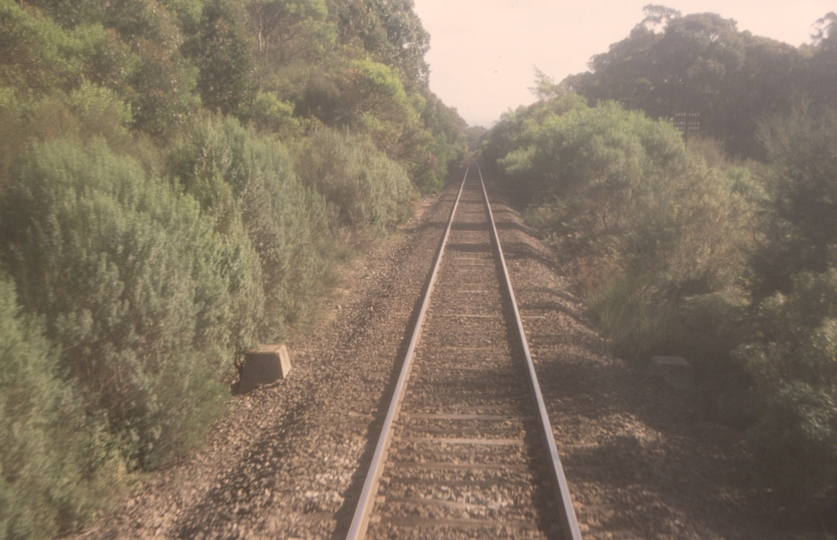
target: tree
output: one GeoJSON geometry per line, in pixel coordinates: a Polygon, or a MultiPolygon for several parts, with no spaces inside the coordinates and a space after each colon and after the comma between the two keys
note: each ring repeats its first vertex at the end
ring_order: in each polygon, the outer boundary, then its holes
{"type": "Polygon", "coordinates": [[[275,51],[281,63],[287,62],[289,55],[286,46],[293,41],[303,36],[306,30],[306,23],[325,20],[328,12],[325,0],[258,0],[249,4],[247,8],[251,26],[256,27],[258,43],[258,51],[263,58],[271,51],[275,51]]]}
{"type": "Polygon", "coordinates": [[[833,89],[837,86],[837,13],[831,12],[815,23],[815,31],[813,37],[814,54],[810,62],[810,85],[812,98],[817,103],[821,103],[833,107],[837,107],[837,97],[833,89]]]}
{"type": "Polygon", "coordinates": [[[650,31],[665,30],[671,21],[681,16],[681,12],[661,5],[650,4],[643,7],[643,11],[646,16],[640,24],[650,31]]]}
{"type": "Polygon", "coordinates": [[[814,31],[811,36],[812,42],[815,47],[837,47],[837,13],[830,12],[823,17],[817,20],[814,24],[814,31]]]}
{"type": "Polygon", "coordinates": [[[193,59],[200,71],[197,85],[204,106],[213,111],[219,111],[225,114],[240,114],[243,107],[249,105],[255,94],[255,83],[253,79],[253,56],[245,25],[245,13],[240,3],[233,0],[209,0],[205,5],[198,34],[186,47],[188,56],[193,59]]]}
{"type": "Polygon", "coordinates": [[[98,23],[102,21],[104,17],[104,3],[96,0],[33,0],[25,2],[42,10],[49,15],[57,23],[66,28],[70,29],[82,24],[98,23]]]}
{"type": "MultiPolygon", "coordinates": [[[[711,13],[680,15],[677,11],[651,4],[645,8],[645,17],[631,32],[628,38],[612,45],[608,52],[593,57],[589,65],[592,72],[567,79],[567,86],[579,92],[593,102],[615,99],[631,109],[640,109],[655,118],[671,117],[676,113],[699,113],[701,133],[722,139],[729,150],[749,156],[759,155],[759,148],[755,135],[757,118],[790,107],[791,96],[805,88],[830,88],[825,82],[807,83],[805,53],[793,47],[738,31],[736,22],[711,13]]],[[[833,92],[823,90],[823,99],[832,99],[833,92]]]]}
{"type": "Polygon", "coordinates": [[[399,67],[407,85],[426,86],[429,79],[429,67],[423,58],[429,49],[429,34],[425,31],[413,9],[413,0],[351,0],[344,2],[336,2],[332,9],[337,19],[341,40],[347,44],[358,42],[374,59],[391,67],[399,67]]]}
{"type": "Polygon", "coordinates": [[[105,26],[113,29],[139,59],[137,67],[127,80],[131,88],[125,97],[131,102],[135,127],[154,136],[164,138],[169,137],[177,130],[183,127],[198,105],[193,93],[197,82],[197,71],[180,52],[183,37],[174,14],[156,0],[114,0],[106,5],[105,26]]]}
{"type": "Polygon", "coordinates": [[[556,98],[564,93],[564,87],[554,82],[554,80],[545,73],[536,67],[535,68],[535,86],[529,89],[540,101],[544,101],[556,98]]]}
{"type": "Polygon", "coordinates": [[[337,122],[370,134],[378,147],[393,159],[403,158],[403,135],[418,124],[419,118],[412,106],[399,77],[397,72],[383,64],[367,59],[352,62],[345,68],[339,80],[342,104],[337,122]]]}
{"type": "Polygon", "coordinates": [[[769,196],[765,225],[766,243],[754,256],[751,265],[754,273],[753,290],[755,298],[761,298],[778,291],[786,294],[791,291],[794,275],[804,271],[820,273],[827,271],[831,255],[830,250],[837,242],[837,134],[837,111],[831,109],[817,110],[807,106],[797,106],[793,112],[775,116],[761,124],[760,138],[766,149],[771,168],[767,185],[769,196]]]}

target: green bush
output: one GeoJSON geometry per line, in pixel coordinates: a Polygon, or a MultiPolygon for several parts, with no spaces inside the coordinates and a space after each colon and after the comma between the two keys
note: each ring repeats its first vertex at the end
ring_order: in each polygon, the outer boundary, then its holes
{"type": "Polygon", "coordinates": [[[685,177],[688,164],[687,155],[679,135],[672,127],[645,118],[641,113],[630,113],[612,103],[594,108],[583,107],[576,104],[562,114],[549,114],[535,121],[531,120],[525,133],[517,138],[515,148],[499,161],[507,176],[516,184],[521,184],[535,203],[545,203],[551,208],[552,218],[551,229],[579,245],[588,246],[598,252],[634,253],[633,259],[644,264],[649,260],[647,250],[670,244],[671,228],[667,226],[672,209],[668,204],[685,177]],[[646,229],[656,229],[654,238],[646,242],[647,235],[631,235],[638,225],[646,229]],[[611,245],[614,241],[621,245],[614,249],[611,245]]]}
{"type": "Polygon", "coordinates": [[[34,15],[18,3],[10,0],[1,0],[0,5],[0,25],[4,30],[0,45],[0,80],[6,86],[13,88],[18,95],[34,94],[43,95],[55,89],[66,89],[80,74],[82,67],[75,50],[79,44],[71,33],[64,32],[60,26],[47,17],[34,15]]]}
{"type": "Polygon", "coordinates": [[[88,407],[103,411],[109,432],[119,437],[126,459],[135,466],[149,467],[188,445],[217,412],[224,392],[218,381],[231,369],[234,352],[254,344],[254,329],[245,316],[259,312],[258,298],[253,298],[252,285],[258,266],[244,239],[218,235],[190,198],[175,193],[168,184],[147,176],[132,159],[114,155],[102,141],[83,145],[60,139],[37,146],[21,159],[16,178],[3,197],[1,231],[3,262],[17,284],[20,302],[27,312],[44,316],[47,336],[61,348],[61,367],[81,385],[88,407]]]}
{"type": "Polygon", "coordinates": [[[679,316],[676,304],[664,291],[655,286],[652,275],[638,277],[627,275],[619,278],[612,278],[587,295],[586,301],[589,306],[598,326],[607,337],[613,341],[613,353],[621,357],[636,360],[643,360],[654,354],[674,354],[677,344],[682,342],[685,334],[685,328],[679,316]]]}
{"type": "Polygon", "coordinates": [[[242,127],[234,118],[207,118],[196,124],[169,157],[168,171],[185,190],[200,202],[204,215],[210,216],[221,231],[242,228],[258,255],[261,294],[264,298],[264,311],[256,322],[261,340],[273,342],[283,335],[288,325],[304,317],[312,298],[323,293],[333,278],[332,240],[329,233],[325,202],[314,189],[305,187],[294,173],[292,161],[284,145],[272,136],[257,134],[253,129],[242,127]]]}
{"type": "Polygon", "coordinates": [[[729,370],[729,351],[738,344],[738,331],[744,322],[749,298],[740,289],[728,288],[720,291],[694,294],[685,293],[680,283],[666,283],[660,276],[652,275],[636,276],[625,274],[608,280],[584,298],[601,331],[613,341],[613,353],[621,357],[637,361],[645,361],[653,355],[674,355],[688,357],[704,377],[708,373],[716,376],[729,370]]]}
{"type": "Polygon", "coordinates": [[[508,136],[509,152],[498,161],[510,182],[528,192],[531,204],[542,207],[540,212],[529,212],[570,252],[593,259],[596,266],[608,269],[601,277],[626,271],[631,276],[658,275],[666,289],[681,288],[685,294],[708,293],[733,285],[739,277],[746,256],[742,248],[749,243],[748,224],[752,210],[750,202],[731,189],[726,176],[707,168],[703,161],[688,154],[679,133],[669,124],[648,119],[642,113],[628,112],[611,103],[590,109],[567,97],[569,104],[556,107],[562,114],[546,112],[525,122],[528,127],[517,136],[508,136]]]}
{"type": "Polygon", "coordinates": [[[837,268],[832,268],[829,272],[820,274],[806,273],[795,275],[791,295],[777,293],[759,302],[753,311],[748,338],[738,351],[738,355],[746,364],[761,387],[767,389],[775,389],[797,381],[823,387],[837,384],[837,366],[834,361],[837,351],[837,268]]]}
{"type": "Polygon", "coordinates": [[[411,183],[405,171],[396,163],[377,150],[372,144],[351,135],[328,129],[324,129],[315,133],[304,141],[296,155],[296,168],[303,182],[309,186],[313,186],[326,199],[329,210],[329,221],[333,230],[349,229],[355,231],[370,229],[380,233],[405,220],[409,211],[408,203],[412,194],[411,183]]]}
{"type": "Polygon", "coordinates": [[[788,384],[770,396],[766,413],[758,424],[749,430],[748,438],[756,458],[757,476],[762,484],[778,487],[785,493],[794,497],[807,497],[821,493],[837,484],[837,389],[833,387],[829,389],[818,388],[798,381],[788,384]]]}
{"type": "Polygon", "coordinates": [[[590,107],[558,87],[550,99],[507,115],[489,138],[486,150],[492,153],[507,182],[529,203],[525,218],[542,230],[575,272],[592,313],[619,356],[642,362],[658,354],[684,356],[692,362],[701,381],[734,374],[740,380],[737,366],[730,361],[730,351],[738,344],[749,298],[743,285],[748,254],[754,244],[754,210],[761,194],[747,170],[730,166],[707,140],[696,148],[724,168],[710,168],[703,156],[688,151],[679,132],[671,124],[650,119],[642,113],[626,111],[613,102],[590,107]]]}
{"type": "Polygon", "coordinates": [[[798,497],[816,495],[837,485],[837,316],[837,265],[835,257],[837,226],[835,219],[835,173],[834,160],[837,155],[837,112],[829,110],[815,112],[800,106],[791,113],[763,121],[760,134],[769,158],[761,215],[762,242],[750,260],[751,279],[750,287],[754,300],[747,330],[734,354],[755,382],[757,390],[767,404],[766,414],[748,433],[754,455],[759,478],[784,492],[798,497]]]}
{"type": "Polygon", "coordinates": [[[752,289],[755,297],[762,298],[777,291],[789,293],[794,273],[808,271],[823,272],[828,268],[829,248],[837,242],[837,142],[837,110],[831,109],[816,111],[800,106],[791,113],[766,119],[760,126],[760,138],[767,152],[770,168],[766,177],[767,198],[764,205],[764,221],[762,227],[766,240],[759,251],[754,254],[751,264],[754,274],[752,289]]]}
{"type": "Polygon", "coordinates": [[[294,110],[294,103],[279,100],[276,94],[268,92],[258,92],[254,99],[249,112],[255,124],[262,131],[266,131],[284,135],[293,135],[299,132],[302,122],[293,116],[294,110]]]}
{"type": "Polygon", "coordinates": [[[40,326],[19,313],[12,282],[0,274],[0,366],[0,538],[48,539],[69,532],[88,519],[120,490],[124,478],[118,457],[113,454],[114,442],[97,419],[86,414],[83,401],[73,383],[60,380],[56,358],[58,354],[43,337],[40,326]]]}

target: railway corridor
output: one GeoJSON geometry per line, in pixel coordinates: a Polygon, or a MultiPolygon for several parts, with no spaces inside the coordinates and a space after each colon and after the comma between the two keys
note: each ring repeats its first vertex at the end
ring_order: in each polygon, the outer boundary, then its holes
{"type": "Polygon", "coordinates": [[[472,170],[465,183],[454,215],[403,396],[394,419],[392,432],[365,538],[562,538],[561,506],[553,485],[549,450],[544,443],[537,410],[500,263],[493,243],[491,228],[479,176],[472,170]]]}
{"type": "MultiPolygon", "coordinates": [[[[425,208],[399,232],[346,269],[347,289],[334,300],[333,318],[288,341],[295,367],[290,378],[231,399],[231,412],[213,427],[206,445],[191,458],[153,474],[138,492],[75,538],[81,540],[169,538],[336,540],[347,539],[393,391],[426,282],[459,189],[457,185],[421,202],[425,208]]],[[[643,371],[609,354],[609,346],[590,325],[570,276],[555,265],[555,253],[529,230],[498,189],[489,184],[492,207],[546,404],[584,539],[687,538],[823,539],[823,535],[802,525],[785,525],[769,494],[754,493],[737,481],[748,462],[740,433],[701,419],[692,397],[654,384],[643,371]]],[[[545,469],[546,453],[529,386],[518,387],[526,377],[520,342],[506,339],[514,326],[509,299],[497,286],[499,277],[473,176],[469,178],[431,301],[388,455],[371,498],[367,538],[567,538],[554,528],[562,512],[545,469]]]]}

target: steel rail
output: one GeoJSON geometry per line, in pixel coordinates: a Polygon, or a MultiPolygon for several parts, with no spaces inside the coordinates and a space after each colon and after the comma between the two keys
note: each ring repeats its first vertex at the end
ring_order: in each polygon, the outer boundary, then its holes
{"type": "Polygon", "coordinates": [[[480,181],[492,231],[492,235],[499,257],[507,290],[513,310],[518,331],[525,357],[539,413],[540,422],[550,454],[554,478],[563,509],[562,518],[562,524],[565,540],[581,540],[581,534],[570,495],[568,485],[563,470],[554,436],[547,412],[528,344],[505,260],[487,193],[479,165],[477,165],[480,181]]]}
{"type": "Polygon", "coordinates": [[[365,536],[374,503],[374,495],[377,491],[387,452],[391,442],[392,425],[400,410],[405,387],[409,376],[415,351],[438,272],[447,240],[451,230],[454,218],[470,168],[469,164],[451,212],[448,224],[435,260],[428,286],[420,308],[418,319],[411,338],[388,412],[383,424],[380,437],[377,444],[347,536],[347,540],[362,540],[365,536]]]}

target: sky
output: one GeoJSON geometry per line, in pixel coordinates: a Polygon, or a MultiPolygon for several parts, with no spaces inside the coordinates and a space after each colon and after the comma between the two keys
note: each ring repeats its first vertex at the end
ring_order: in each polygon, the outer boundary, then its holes
{"type": "Polygon", "coordinates": [[[683,14],[711,12],[737,21],[739,30],[776,39],[797,46],[808,42],[814,21],[837,9],[835,0],[415,0],[415,9],[431,38],[431,49],[426,58],[431,68],[430,87],[447,105],[455,107],[469,124],[489,127],[505,111],[535,101],[530,89],[534,84],[535,66],[558,83],[568,75],[585,71],[592,55],[608,51],[609,45],[627,37],[631,29],[643,19],[643,6],[654,2],[678,10],[683,14]]]}

